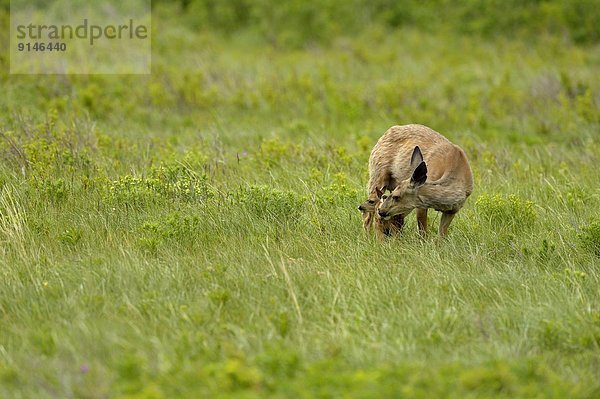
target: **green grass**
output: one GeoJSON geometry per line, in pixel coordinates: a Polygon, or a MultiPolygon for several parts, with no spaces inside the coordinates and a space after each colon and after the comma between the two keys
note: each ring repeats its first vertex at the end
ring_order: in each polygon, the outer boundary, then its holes
{"type": "MultiPolygon", "coordinates": [[[[154,41],[153,74],[148,77],[100,76],[0,76],[4,91],[0,101],[0,398],[345,397],[507,397],[591,398],[600,395],[600,262],[599,258],[600,60],[597,46],[583,46],[549,35],[535,41],[478,38],[405,29],[392,32],[373,27],[354,37],[334,39],[330,45],[296,49],[274,48],[252,35],[221,36],[190,31],[167,19],[154,41]],[[363,233],[357,205],[364,200],[369,150],[389,125],[421,122],[441,132],[466,150],[475,176],[475,192],[452,223],[448,240],[420,240],[412,214],[403,237],[381,243],[363,233]]],[[[430,211],[430,227],[435,232],[440,215],[430,211]]]]}

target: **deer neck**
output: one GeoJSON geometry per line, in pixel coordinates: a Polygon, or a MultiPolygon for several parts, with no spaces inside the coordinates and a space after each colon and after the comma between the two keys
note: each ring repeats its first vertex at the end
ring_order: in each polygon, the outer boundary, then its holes
{"type": "Polygon", "coordinates": [[[453,207],[459,200],[455,191],[450,189],[444,182],[437,181],[433,182],[427,182],[417,190],[417,207],[422,208],[432,208],[441,211],[446,211],[453,207]]]}

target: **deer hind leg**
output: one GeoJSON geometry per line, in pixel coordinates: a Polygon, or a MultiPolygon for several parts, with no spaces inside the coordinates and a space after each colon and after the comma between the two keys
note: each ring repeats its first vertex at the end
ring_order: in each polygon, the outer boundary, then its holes
{"type": "Polygon", "coordinates": [[[426,208],[417,208],[416,213],[418,229],[421,236],[421,237],[425,238],[427,234],[427,215],[428,209],[426,208]]]}
{"type": "Polygon", "coordinates": [[[439,235],[444,238],[447,234],[449,226],[451,222],[456,214],[456,212],[443,212],[442,215],[439,228],[439,235]]]}

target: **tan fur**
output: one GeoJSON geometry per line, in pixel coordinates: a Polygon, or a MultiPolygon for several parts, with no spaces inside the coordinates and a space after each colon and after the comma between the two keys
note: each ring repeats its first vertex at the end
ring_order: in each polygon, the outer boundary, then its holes
{"type": "Polygon", "coordinates": [[[363,226],[368,233],[371,229],[371,228],[374,223],[376,236],[381,240],[386,236],[395,236],[401,233],[404,223],[404,215],[398,215],[386,220],[375,216],[377,210],[381,204],[387,197],[383,192],[379,191],[376,197],[377,199],[372,211],[368,213],[364,208],[372,204],[368,200],[359,207],[363,215],[363,226]]]}
{"type": "Polygon", "coordinates": [[[472,173],[465,154],[463,150],[432,129],[421,125],[407,125],[403,126],[394,126],[388,129],[373,148],[369,161],[369,176],[368,191],[369,199],[377,198],[376,188],[393,190],[391,195],[381,203],[377,202],[373,207],[361,205],[363,216],[363,225],[367,231],[376,215],[384,214],[383,221],[393,220],[397,215],[405,216],[416,208],[419,229],[422,235],[426,235],[427,223],[427,209],[432,208],[443,213],[439,231],[440,235],[445,236],[449,225],[456,212],[461,208],[472,191],[473,185],[472,173]],[[410,180],[419,162],[411,164],[411,158],[418,145],[427,169],[426,182],[422,185],[417,185],[410,180]]]}

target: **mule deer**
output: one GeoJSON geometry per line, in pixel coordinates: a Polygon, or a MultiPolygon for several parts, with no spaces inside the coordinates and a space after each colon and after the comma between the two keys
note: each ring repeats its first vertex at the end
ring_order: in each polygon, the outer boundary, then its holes
{"type": "Polygon", "coordinates": [[[403,218],[417,208],[417,222],[420,233],[425,236],[427,229],[427,212],[430,207],[443,213],[438,234],[445,236],[451,221],[464,204],[472,191],[473,183],[472,173],[464,151],[437,132],[425,126],[419,125],[392,126],[379,140],[373,149],[369,161],[369,198],[366,203],[361,205],[363,214],[363,226],[368,229],[375,215],[384,221],[392,220],[399,215],[403,218]],[[382,201],[377,202],[374,207],[364,206],[381,192],[388,188],[392,193],[382,201]]]}

